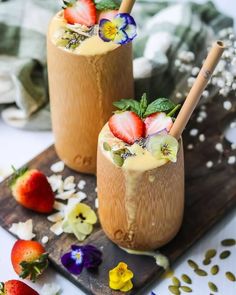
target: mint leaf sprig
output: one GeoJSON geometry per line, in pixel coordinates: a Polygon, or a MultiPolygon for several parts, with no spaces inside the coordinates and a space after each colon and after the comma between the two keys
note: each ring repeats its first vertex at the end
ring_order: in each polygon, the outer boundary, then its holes
{"type": "Polygon", "coordinates": [[[174,117],[177,111],[181,108],[181,104],[176,104],[170,100],[166,98],[159,98],[148,104],[147,97],[146,93],[145,92],[141,98],[140,102],[137,101],[132,99],[122,99],[119,101],[113,103],[113,105],[117,107],[120,111],[125,111],[129,110],[136,113],[140,118],[144,118],[154,113],[159,112],[164,112],[169,116],[174,117]]]}

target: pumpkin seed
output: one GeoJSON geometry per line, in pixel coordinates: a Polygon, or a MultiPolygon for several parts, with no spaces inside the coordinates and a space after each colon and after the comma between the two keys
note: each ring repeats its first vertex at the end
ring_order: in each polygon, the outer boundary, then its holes
{"type": "Polygon", "coordinates": [[[230,272],[226,272],[225,274],[228,280],[233,281],[233,282],[236,281],[236,278],[234,274],[230,272]]]}
{"type": "Polygon", "coordinates": [[[211,270],[211,274],[214,275],[216,275],[219,271],[219,266],[217,265],[213,265],[215,266],[212,266],[211,270]]]}
{"type": "Polygon", "coordinates": [[[185,292],[190,293],[192,292],[192,289],[190,287],[186,286],[181,286],[180,289],[185,292]]]}
{"type": "Polygon", "coordinates": [[[180,281],[177,277],[173,277],[172,280],[172,282],[174,286],[178,286],[179,288],[180,284],[180,281]]]}
{"type": "Polygon", "coordinates": [[[207,276],[208,275],[207,272],[201,269],[195,269],[194,271],[197,275],[202,276],[207,276]]]}
{"type": "Polygon", "coordinates": [[[205,258],[207,259],[211,259],[211,258],[215,257],[215,256],[217,252],[215,249],[209,249],[205,254],[205,258]]]}
{"type": "Polygon", "coordinates": [[[180,295],[181,294],[178,286],[172,286],[174,285],[168,287],[168,288],[171,293],[175,295],[180,295]]]}
{"type": "Polygon", "coordinates": [[[104,142],[103,145],[103,149],[106,151],[111,151],[111,146],[106,142],[104,142]]]}
{"type": "Polygon", "coordinates": [[[220,259],[225,259],[229,257],[231,253],[230,251],[226,250],[227,251],[223,251],[220,255],[220,259]]]}
{"type": "Polygon", "coordinates": [[[190,267],[195,270],[196,269],[198,269],[198,264],[192,260],[190,259],[187,261],[190,267]]]}
{"type": "Polygon", "coordinates": [[[185,274],[184,273],[181,277],[184,282],[188,284],[192,284],[192,281],[190,277],[185,274]]]}
{"type": "Polygon", "coordinates": [[[119,154],[113,153],[113,160],[116,165],[120,167],[122,167],[124,162],[124,160],[119,154]]]}
{"type": "Polygon", "coordinates": [[[224,239],[226,240],[222,240],[221,243],[222,246],[226,246],[227,247],[236,245],[236,240],[234,239],[224,239]]]}
{"type": "Polygon", "coordinates": [[[210,282],[208,282],[208,285],[211,291],[216,292],[218,292],[218,288],[214,283],[210,282]]]}
{"type": "Polygon", "coordinates": [[[202,265],[209,265],[211,263],[211,259],[205,258],[202,263],[204,264],[202,265]]]}

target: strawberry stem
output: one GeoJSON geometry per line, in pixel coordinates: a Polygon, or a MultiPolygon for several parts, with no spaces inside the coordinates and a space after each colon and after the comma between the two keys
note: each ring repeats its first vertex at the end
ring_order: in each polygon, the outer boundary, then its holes
{"type": "Polygon", "coordinates": [[[36,260],[30,262],[24,261],[21,262],[20,265],[22,269],[22,271],[19,276],[24,279],[27,278],[28,278],[33,282],[35,282],[37,279],[43,272],[48,266],[48,253],[44,253],[36,260]]]}

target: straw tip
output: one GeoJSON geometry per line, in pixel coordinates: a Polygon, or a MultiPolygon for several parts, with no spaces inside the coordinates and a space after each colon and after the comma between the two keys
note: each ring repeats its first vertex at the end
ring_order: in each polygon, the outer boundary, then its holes
{"type": "Polygon", "coordinates": [[[218,47],[223,48],[225,48],[225,45],[223,41],[219,40],[216,42],[216,43],[218,47]]]}

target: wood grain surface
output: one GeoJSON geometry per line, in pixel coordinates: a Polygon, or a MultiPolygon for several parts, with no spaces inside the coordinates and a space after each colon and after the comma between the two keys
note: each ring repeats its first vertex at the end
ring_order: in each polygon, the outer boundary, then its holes
{"type": "MultiPolygon", "coordinates": [[[[223,139],[225,151],[222,155],[215,150],[215,144],[221,141],[223,132],[229,122],[235,115],[224,110],[222,106],[223,100],[219,96],[207,108],[208,117],[201,123],[196,123],[197,110],[184,134],[185,156],[186,191],[185,211],[183,224],[179,233],[169,244],[160,249],[162,253],[168,256],[172,263],[184,253],[215,224],[231,210],[236,204],[236,184],[235,180],[236,166],[227,164],[227,157],[236,153],[230,149],[230,144],[223,139]],[[204,142],[200,142],[198,138],[189,136],[189,132],[191,128],[196,128],[207,137],[204,142]],[[206,168],[206,163],[209,159],[215,163],[211,169],[206,168]],[[194,144],[194,149],[190,151],[186,147],[189,143],[194,144]]],[[[108,286],[108,271],[122,261],[127,263],[134,273],[134,288],[128,295],[144,295],[145,291],[161,274],[163,270],[157,266],[152,258],[144,256],[136,256],[125,253],[110,241],[106,237],[98,224],[92,234],[84,243],[91,243],[102,248],[104,255],[102,264],[96,272],[89,272],[85,271],[78,277],[70,275],[60,264],[60,256],[69,250],[71,244],[77,242],[73,236],[64,234],[58,238],[48,230],[51,225],[44,215],[36,214],[19,206],[12,197],[7,185],[7,180],[0,185],[0,224],[8,230],[12,223],[26,220],[32,217],[37,240],[41,240],[44,235],[49,236],[49,242],[46,247],[50,254],[50,259],[55,268],[88,294],[99,295],[113,295],[121,293],[110,290],[108,286]]],[[[40,169],[48,175],[52,174],[49,168],[51,164],[58,160],[53,146],[51,147],[30,162],[28,166],[40,169]]],[[[94,209],[96,180],[93,176],[78,174],[66,168],[62,176],[74,175],[77,181],[84,179],[87,183],[85,190],[88,196],[87,201],[94,209]]],[[[235,100],[232,96],[232,100],[235,109],[235,100]]]]}

